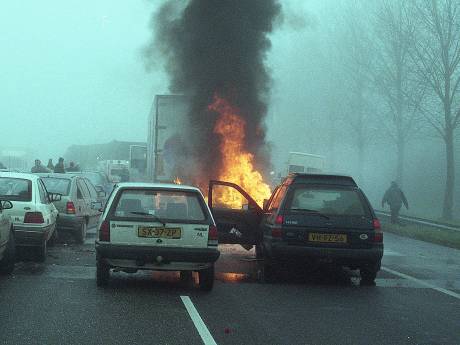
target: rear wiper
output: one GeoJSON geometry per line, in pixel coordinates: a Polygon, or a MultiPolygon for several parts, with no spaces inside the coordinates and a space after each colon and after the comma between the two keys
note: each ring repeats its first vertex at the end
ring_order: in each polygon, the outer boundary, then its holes
{"type": "Polygon", "coordinates": [[[324,218],[326,219],[330,219],[330,217],[316,210],[306,209],[294,208],[290,210],[292,211],[296,211],[303,212],[312,213],[319,216],[324,218]]]}
{"type": "Polygon", "coordinates": [[[162,223],[165,228],[166,226],[166,222],[161,219],[157,216],[146,212],[142,212],[134,211],[129,213],[132,214],[145,216],[148,216],[153,218],[160,223],[162,223]]]}

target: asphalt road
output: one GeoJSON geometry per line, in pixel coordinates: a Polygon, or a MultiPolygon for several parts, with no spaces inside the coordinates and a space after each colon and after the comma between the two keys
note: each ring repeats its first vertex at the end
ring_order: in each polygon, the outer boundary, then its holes
{"type": "Polygon", "coordinates": [[[385,257],[375,287],[360,286],[357,272],[340,269],[308,270],[297,269],[286,273],[277,284],[261,284],[257,282],[257,265],[252,251],[248,252],[237,246],[221,246],[222,255],[218,262],[215,289],[210,293],[199,292],[195,281],[181,282],[178,274],[142,272],[132,275],[121,273],[112,274],[110,286],[105,289],[96,288],[95,279],[94,233],[89,233],[85,245],[77,245],[69,238],[50,250],[46,263],[40,264],[30,261],[34,257],[26,252],[21,253],[23,261],[17,263],[13,275],[0,278],[0,344],[242,344],[460,344],[460,251],[385,233],[385,257]]]}

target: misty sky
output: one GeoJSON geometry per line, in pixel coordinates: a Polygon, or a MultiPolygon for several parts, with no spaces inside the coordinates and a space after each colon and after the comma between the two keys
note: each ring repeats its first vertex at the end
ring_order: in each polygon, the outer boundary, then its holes
{"type": "MultiPolygon", "coordinates": [[[[102,143],[115,139],[122,140],[145,141],[147,116],[154,94],[168,92],[168,80],[163,72],[161,60],[153,71],[147,73],[141,54],[142,47],[150,40],[149,21],[152,13],[162,1],[132,0],[128,1],[118,0],[79,1],[75,0],[36,0],[0,1],[0,79],[0,112],[2,119],[2,148],[31,148],[43,159],[62,155],[70,144],[102,143]]],[[[306,6],[310,10],[316,6],[315,1],[301,3],[295,10],[287,1],[286,12],[298,14],[287,20],[273,35],[273,48],[269,55],[269,64],[275,81],[274,90],[283,90],[295,99],[302,98],[299,87],[286,87],[294,83],[305,83],[309,75],[304,59],[289,62],[285,59],[296,55],[297,41],[304,30],[304,16],[306,6]]],[[[279,95],[274,95],[274,100],[280,101],[279,107],[284,107],[279,95]]]]}

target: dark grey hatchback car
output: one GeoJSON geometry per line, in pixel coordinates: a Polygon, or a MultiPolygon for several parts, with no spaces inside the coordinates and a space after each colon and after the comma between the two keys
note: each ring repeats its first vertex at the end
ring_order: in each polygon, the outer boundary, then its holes
{"type": "Polygon", "coordinates": [[[380,267],[383,254],[383,234],[373,209],[365,195],[352,178],[347,176],[319,174],[301,174],[297,173],[288,175],[280,185],[276,187],[269,200],[265,200],[263,209],[243,190],[238,186],[227,182],[211,181],[209,191],[209,203],[215,219],[219,233],[219,243],[239,243],[246,246],[255,245],[257,255],[262,261],[261,270],[263,278],[268,281],[272,280],[283,265],[294,263],[316,264],[321,263],[333,263],[353,269],[360,269],[361,282],[365,284],[373,284],[380,267]],[[216,189],[223,186],[236,189],[247,202],[242,209],[227,209],[217,205],[213,207],[213,195],[216,189]]]}

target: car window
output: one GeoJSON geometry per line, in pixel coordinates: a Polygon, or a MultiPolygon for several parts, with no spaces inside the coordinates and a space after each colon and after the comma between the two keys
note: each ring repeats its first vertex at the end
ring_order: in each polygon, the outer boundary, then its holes
{"type": "Polygon", "coordinates": [[[282,187],[278,189],[276,194],[273,198],[268,208],[268,211],[274,211],[278,209],[285,194],[287,187],[288,186],[283,185],[282,187]]]}
{"type": "Polygon", "coordinates": [[[314,211],[329,215],[348,216],[366,216],[368,211],[366,206],[364,208],[364,202],[356,190],[325,188],[301,187],[297,187],[293,192],[288,208],[291,211],[307,212],[314,211]]]}
{"type": "Polygon", "coordinates": [[[38,184],[37,182],[39,192],[40,200],[42,204],[50,204],[46,189],[41,180],[38,180],[38,184]]]}
{"type": "Polygon", "coordinates": [[[197,192],[158,190],[123,190],[120,196],[116,201],[114,214],[118,217],[135,217],[144,216],[149,217],[149,215],[156,216],[162,219],[166,219],[169,221],[203,221],[208,218],[205,210],[203,198],[197,192]]]}
{"type": "Polygon", "coordinates": [[[91,198],[93,199],[97,199],[97,192],[94,187],[92,183],[87,179],[83,179],[84,183],[85,183],[88,190],[91,198]]]}
{"type": "Polygon", "coordinates": [[[47,191],[51,193],[57,193],[62,195],[65,196],[69,195],[70,191],[71,180],[70,179],[62,178],[46,177],[42,177],[42,180],[45,186],[47,191]]]}
{"type": "Polygon", "coordinates": [[[78,179],[77,182],[77,197],[80,199],[86,198],[90,198],[89,190],[88,189],[81,179],[78,179]]]}
{"type": "Polygon", "coordinates": [[[22,201],[27,202],[32,200],[32,184],[31,180],[26,179],[5,177],[0,177],[0,198],[9,200],[14,201],[22,201]]]}

